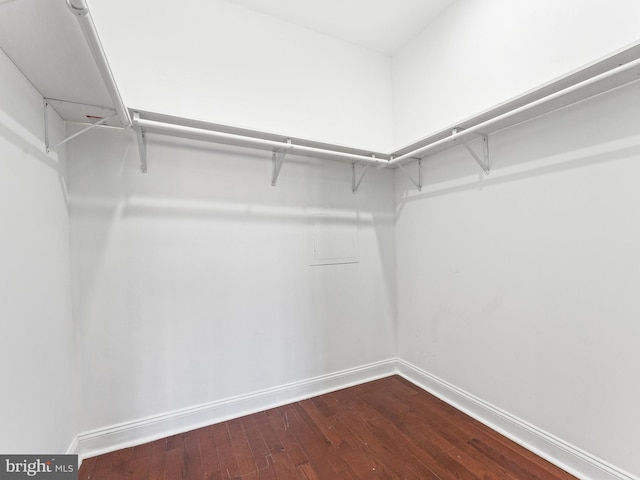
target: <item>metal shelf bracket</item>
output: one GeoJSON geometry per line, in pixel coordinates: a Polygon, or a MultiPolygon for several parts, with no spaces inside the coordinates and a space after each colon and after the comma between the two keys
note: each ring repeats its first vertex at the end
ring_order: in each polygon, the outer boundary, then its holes
{"type": "MultiPolygon", "coordinates": [[[[355,161],[352,165],[352,193],[355,194],[357,193],[370,165],[368,164],[365,165],[358,179],[356,179],[357,175],[356,174],[356,163],[355,161]]],[[[375,159],[375,154],[371,156],[375,159]]]]}
{"type": "MultiPolygon", "coordinates": [[[[45,147],[46,154],[49,154],[60,146],[92,129],[97,126],[104,124],[118,115],[114,109],[112,114],[102,118],[96,119],[98,120],[85,128],[62,140],[53,145],[51,143],[49,121],[49,111],[52,107],[49,101],[54,99],[44,98],[44,113],[45,147]]],[[[76,103],[74,102],[64,102],[67,103],[76,103]]],[[[55,100],[58,102],[63,102],[59,100],[55,100]]],[[[90,105],[86,105],[89,106],[94,106],[90,105]]]]}
{"type": "Polygon", "coordinates": [[[398,163],[398,166],[405,174],[409,179],[416,187],[420,192],[422,189],[422,159],[415,159],[417,160],[418,170],[418,180],[416,181],[403,166],[401,163],[398,163]]]}
{"type": "MultiPolygon", "coordinates": [[[[488,135],[476,133],[476,135],[480,136],[483,142],[482,151],[482,156],[472,149],[466,141],[461,137],[454,137],[454,141],[459,141],[478,164],[482,169],[487,176],[490,172],[489,148],[488,135]]],[[[464,130],[460,128],[453,128],[452,135],[454,136],[458,134],[464,130]]]]}
{"type": "Polygon", "coordinates": [[[146,135],[143,129],[139,124],[139,112],[133,112],[133,123],[137,141],[139,155],[140,161],[140,169],[141,173],[146,174],[147,172],[147,156],[146,135]]]}
{"type": "Polygon", "coordinates": [[[272,174],[272,180],[271,185],[275,187],[283,164],[288,150],[291,148],[291,140],[289,137],[286,141],[289,146],[282,150],[274,149],[272,155],[272,163],[273,167],[272,174]]]}

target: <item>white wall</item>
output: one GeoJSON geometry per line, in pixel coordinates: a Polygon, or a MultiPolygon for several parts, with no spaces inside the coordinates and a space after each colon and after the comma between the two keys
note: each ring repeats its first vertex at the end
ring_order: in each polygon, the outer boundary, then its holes
{"type": "Polygon", "coordinates": [[[74,290],[80,328],[82,375],[84,381],[81,432],[298,381],[391,358],[395,356],[393,224],[393,174],[389,171],[369,170],[358,195],[351,194],[351,165],[287,157],[276,188],[271,186],[271,153],[149,135],[149,174],[140,175],[135,140],[119,131],[102,129],[86,133],[69,147],[69,179],[74,290]],[[325,212],[339,221],[343,213],[357,212],[360,220],[360,263],[309,267],[309,213],[325,212]]]}
{"type": "Polygon", "coordinates": [[[125,103],[130,107],[190,118],[263,130],[290,136],[380,151],[390,150],[392,141],[391,71],[389,57],[241,7],[222,0],[184,0],[175,8],[164,8],[154,1],[93,0],[90,7],[125,103]]]}
{"type": "Polygon", "coordinates": [[[394,144],[399,147],[409,144],[541,85],[639,40],[637,25],[640,20],[640,3],[635,0],[482,0],[459,0],[438,17],[419,35],[393,56],[394,144]]]}
{"type": "MultiPolygon", "coordinates": [[[[0,92],[0,320],[2,324],[0,339],[0,374],[3,386],[0,398],[0,450],[4,453],[65,453],[75,436],[76,378],[74,367],[73,329],[71,307],[68,220],[62,162],[64,158],[44,155],[42,111],[42,98],[0,49],[0,77],[2,81],[0,92]]],[[[62,134],[62,122],[54,116],[52,126],[57,136],[62,134]]]]}
{"type": "Polygon", "coordinates": [[[640,388],[637,378],[640,301],[637,293],[640,282],[640,133],[637,116],[640,106],[640,85],[636,83],[490,137],[492,172],[487,178],[463,149],[451,149],[423,162],[425,186],[421,194],[408,190],[409,184],[401,174],[396,175],[397,209],[396,240],[397,254],[398,356],[526,421],[617,466],[639,475],[640,388]]]}

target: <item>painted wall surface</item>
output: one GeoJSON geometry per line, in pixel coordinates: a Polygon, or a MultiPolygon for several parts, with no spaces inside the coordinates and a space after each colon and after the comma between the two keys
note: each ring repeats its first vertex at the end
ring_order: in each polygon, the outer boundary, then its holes
{"type": "Polygon", "coordinates": [[[164,8],[154,1],[96,0],[91,2],[93,16],[124,100],[129,107],[196,119],[263,130],[290,136],[380,151],[390,150],[392,141],[391,71],[389,57],[221,0],[185,0],[176,8],[164,8]]]}
{"type": "Polygon", "coordinates": [[[271,186],[271,153],[148,135],[149,174],[141,175],[135,138],[116,130],[102,130],[87,132],[69,147],[69,181],[75,306],[78,313],[83,384],[81,432],[277,386],[391,358],[395,356],[393,213],[393,172],[370,169],[357,196],[351,193],[351,165],[287,156],[276,187],[271,186]],[[310,267],[310,214],[325,214],[323,221],[342,222],[355,211],[359,220],[359,263],[310,267]]]}
{"type": "Polygon", "coordinates": [[[596,60],[640,39],[637,27],[640,17],[640,3],[635,0],[520,0],[459,0],[439,16],[418,36],[397,52],[393,58],[394,144],[399,147],[409,144],[528,91],[596,60]]]}
{"type": "MultiPolygon", "coordinates": [[[[68,221],[62,163],[64,154],[47,156],[44,152],[42,112],[43,99],[0,49],[0,51],[0,164],[0,323],[2,327],[0,338],[0,375],[3,387],[0,399],[0,451],[4,453],[65,453],[75,436],[76,378],[74,366],[73,330],[71,303],[68,221]]],[[[52,114],[52,128],[55,135],[63,134],[62,122],[52,114]]]]}
{"type": "Polygon", "coordinates": [[[637,116],[640,106],[640,84],[635,83],[490,137],[492,173],[485,177],[464,149],[451,149],[423,162],[425,186],[420,194],[412,190],[403,175],[396,175],[397,209],[396,238],[397,256],[398,356],[549,433],[634,474],[640,474],[638,405],[640,401],[637,367],[640,362],[637,340],[640,335],[640,300],[637,293],[640,282],[640,133],[637,116]]]}

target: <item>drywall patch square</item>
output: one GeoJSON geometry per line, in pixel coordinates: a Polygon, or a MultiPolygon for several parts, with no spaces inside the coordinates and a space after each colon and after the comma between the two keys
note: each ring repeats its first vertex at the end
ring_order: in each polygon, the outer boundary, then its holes
{"type": "Polygon", "coordinates": [[[358,234],[358,221],[355,213],[348,213],[325,212],[311,214],[309,218],[310,234],[309,260],[311,265],[325,265],[355,263],[359,263],[358,234]]]}

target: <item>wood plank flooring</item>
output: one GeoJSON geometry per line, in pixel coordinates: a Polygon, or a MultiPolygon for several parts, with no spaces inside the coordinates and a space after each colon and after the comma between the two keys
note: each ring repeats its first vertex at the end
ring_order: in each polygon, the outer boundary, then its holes
{"type": "Polygon", "coordinates": [[[441,480],[490,479],[523,480],[532,479],[567,480],[573,477],[398,376],[393,376],[354,387],[115,452],[84,460],[79,473],[79,480],[121,480],[234,479],[257,480],[288,479],[321,480],[374,479],[441,480]]]}

